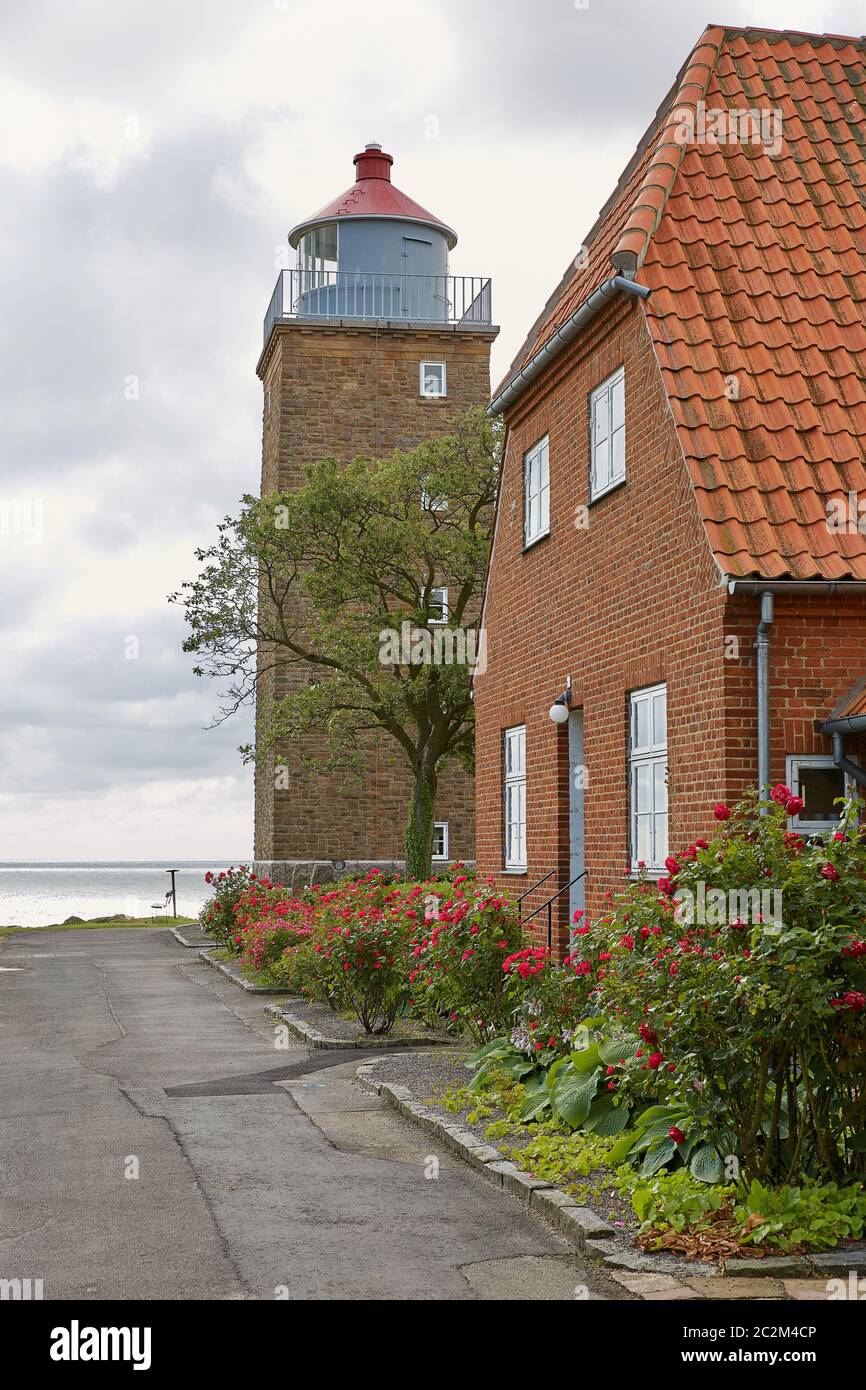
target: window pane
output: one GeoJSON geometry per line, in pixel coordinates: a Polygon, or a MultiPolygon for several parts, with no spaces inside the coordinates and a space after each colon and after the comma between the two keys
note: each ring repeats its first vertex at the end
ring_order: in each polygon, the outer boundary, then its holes
{"type": "Polygon", "coordinates": [[[838,821],[840,808],[833,805],[834,798],[843,796],[845,791],[843,770],[833,767],[806,767],[800,766],[799,772],[800,795],[805,804],[801,819],[808,822],[838,821]]]}
{"type": "Polygon", "coordinates": [[[528,495],[527,500],[526,539],[531,539],[538,533],[538,500],[536,496],[528,495]]]}
{"type": "Polygon", "coordinates": [[[656,865],[662,865],[668,854],[668,814],[660,814],[655,817],[655,861],[656,865]]]}
{"type": "Polygon", "coordinates": [[[668,807],[667,786],[667,767],[664,761],[660,760],[653,763],[653,804],[656,811],[661,812],[666,812],[668,807]]]}
{"type": "Polygon", "coordinates": [[[620,428],[612,436],[612,454],[611,473],[612,479],[622,479],[625,475],[625,428],[620,428]]]}
{"type": "Polygon", "coordinates": [[[653,696],[653,742],[656,747],[666,747],[666,690],[662,690],[653,696]]]}
{"type": "Polygon", "coordinates": [[[594,488],[597,493],[607,487],[610,481],[610,442],[606,439],[596,444],[594,452],[593,471],[594,488]]]}
{"type": "Polygon", "coordinates": [[[635,770],[636,809],[638,814],[651,812],[653,808],[652,795],[652,764],[638,764],[635,770]]]}
{"type": "Polygon", "coordinates": [[[650,720],[649,701],[644,697],[638,698],[634,696],[634,717],[633,740],[635,750],[644,749],[650,746],[650,720]]]}
{"type": "Polygon", "coordinates": [[[542,533],[549,529],[549,488],[545,485],[540,495],[539,502],[539,531],[542,533]]]}
{"type": "Polygon", "coordinates": [[[613,383],[611,392],[612,400],[612,426],[614,430],[621,428],[625,424],[624,401],[624,373],[621,373],[613,383]]]}
{"type": "Polygon", "coordinates": [[[609,409],[609,395],[607,389],[603,389],[594,399],[594,419],[593,423],[594,431],[594,438],[597,443],[607,438],[610,432],[609,409]]]}
{"type": "Polygon", "coordinates": [[[636,859],[648,864],[653,863],[652,830],[652,815],[637,815],[636,820],[636,836],[635,841],[636,859]]]}

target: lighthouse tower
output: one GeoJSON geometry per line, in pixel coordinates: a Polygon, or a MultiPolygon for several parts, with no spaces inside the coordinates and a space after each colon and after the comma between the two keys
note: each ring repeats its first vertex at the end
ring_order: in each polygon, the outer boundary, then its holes
{"type": "MultiPolygon", "coordinates": [[[[352,187],[289,232],[289,245],[298,254],[295,268],[281,271],[265,318],[263,351],[256,369],[264,387],[262,495],[303,485],[306,466],[322,458],[378,457],[448,431],[455,415],[489,400],[489,352],[498,329],[492,324],[490,279],[450,274],[449,257],[458,240],[453,229],[398,189],[391,180],[393,157],[373,143],[354,156],[355,180],[352,187]]],[[[282,882],[319,881],[373,865],[388,866],[400,862],[410,780],[399,752],[385,735],[372,742],[364,784],[347,784],[339,772],[308,772],[308,760],[323,760],[326,750],[321,736],[311,735],[256,763],[255,858],[259,870],[282,882]]],[[[474,858],[473,793],[471,780],[459,767],[448,767],[440,779],[434,852],[440,859],[474,858]]],[[[315,672],[293,665],[262,674],[258,696],[265,703],[315,678],[315,672]]]]}

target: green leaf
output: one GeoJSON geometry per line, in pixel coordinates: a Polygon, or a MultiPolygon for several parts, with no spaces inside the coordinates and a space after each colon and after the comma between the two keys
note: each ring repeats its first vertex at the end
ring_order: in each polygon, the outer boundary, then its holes
{"type": "Polygon", "coordinates": [[[562,1119],[574,1129],[583,1124],[589,1112],[592,1101],[595,1095],[597,1084],[602,1072],[601,1068],[597,1068],[592,1072],[586,1075],[579,1074],[572,1069],[564,1070],[560,1075],[553,1093],[553,1108],[562,1119]]]}
{"type": "Polygon", "coordinates": [[[713,1184],[721,1182],[723,1178],[723,1166],[713,1145],[704,1143],[691,1157],[688,1166],[693,1176],[700,1181],[713,1184]]]}
{"type": "Polygon", "coordinates": [[[585,1130],[603,1137],[612,1137],[621,1133],[626,1129],[629,1119],[629,1110],[626,1104],[615,1106],[609,1097],[600,1097],[593,1102],[584,1125],[585,1130]]]}
{"type": "Polygon", "coordinates": [[[599,1059],[606,1064],[618,1063],[622,1059],[628,1059],[634,1056],[635,1049],[637,1045],[637,1038],[630,1036],[624,1036],[616,1038],[605,1039],[598,1046],[599,1059]]]}
{"type": "Polygon", "coordinates": [[[600,1051],[599,1044],[593,1043],[585,1049],[571,1053],[569,1059],[575,1071],[584,1074],[590,1072],[600,1064],[600,1051]]]}
{"type": "Polygon", "coordinates": [[[622,1136],[609,1152],[607,1162],[614,1168],[626,1160],[630,1153],[638,1136],[638,1131],[630,1130],[622,1135],[622,1136]]]}
{"type": "Polygon", "coordinates": [[[676,1143],[670,1139],[664,1139],[651,1147],[647,1152],[639,1171],[641,1176],[648,1177],[658,1171],[661,1167],[665,1166],[676,1153],[677,1149],[676,1143]]]}

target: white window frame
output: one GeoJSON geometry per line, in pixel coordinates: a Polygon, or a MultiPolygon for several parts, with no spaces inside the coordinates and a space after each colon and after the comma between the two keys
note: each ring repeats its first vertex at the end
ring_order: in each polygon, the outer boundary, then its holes
{"type": "Polygon", "coordinates": [[[421,505],[423,510],[434,512],[440,512],[447,511],[448,507],[448,499],[445,497],[431,495],[426,489],[422,488],[421,493],[421,505]]]}
{"type": "Polygon", "coordinates": [[[447,861],[449,856],[449,824],[446,820],[445,822],[434,822],[434,846],[436,832],[442,831],[442,852],[438,853],[434,850],[432,857],[433,861],[438,862],[447,861]]]}
{"type": "Polygon", "coordinates": [[[638,861],[642,859],[650,873],[664,873],[664,859],[669,855],[669,811],[667,789],[667,685],[662,683],[632,691],[629,696],[629,803],[630,853],[633,872],[637,872],[638,861]],[[649,856],[639,853],[639,816],[650,816],[651,852],[649,856]],[[649,811],[640,811],[638,791],[642,769],[648,769],[649,811]],[[649,742],[637,742],[638,710],[642,707],[646,709],[648,716],[649,742]],[[664,738],[660,741],[655,735],[655,709],[660,699],[664,699],[664,738]],[[664,788],[663,797],[658,794],[664,788]]]}
{"type": "Polygon", "coordinates": [[[504,866],[507,872],[525,872],[527,865],[526,840],[526,726],[522,725],[505,729],[503,736],[504,772],[503,801],[504,827],[504,866]]]}
{"type": "Polygon", "coordinates": [[[419,388],[421,397],[425,399],[444,399],[447,395],[447,363],[440,361],[430,361],[421,361],[419,368],[419,388]],[[441,390],[427,390],[427,373],[429,368],[434,368],[441,372],[441,390]]]}
{"type": "Polygon", "coordinates": [[[549,472],[549,438],[546,434],[531,447],[524,456],[524,546],[528,547],[548,534],[550,529],[549,472]]]}
{"type": "MultiPolygon", "coordinates": [[[[786,782],[794,795],[801,796],[800,768],[835,768],[831,755],[810,754],[812,755],[787,755],[786,760],[786,782]]],[[[808,805],[800,815],[788,818],[789,827],[797,832],[806,836],[821,835],[833,831],[837,822],[829,821],[809,821],[808,816],[808,805]]],[[[847,796],[852,795],[853,780],[843,773],[843,793],[847,796]]]]}
{"type": "Polygon", "coordinates": [[[624,380],[624,367],[621,366],[590,393],[590,501],[596,500],[623,483],[626,477],[625,387],[624,380]],[[613,458],[615,439],[621,439],[621,462],[615,467],[613,458]],[[614,403],[621,404],[621,417],[614,418],[614,403]],[[602,458],[606,463],[602,469],[602,458]]]}
{"type": "Polygon", "coordinates": [[[450,617],[449,604],[449,591],[447,586],[433,586],[429,592],[429,602],[428,607],[432,608],[437,602],[441,602],[441,616],[428,618],[428,625],[447,625],[450,617]],[[437,595],[442,597],[437,599],[437,595]]]}

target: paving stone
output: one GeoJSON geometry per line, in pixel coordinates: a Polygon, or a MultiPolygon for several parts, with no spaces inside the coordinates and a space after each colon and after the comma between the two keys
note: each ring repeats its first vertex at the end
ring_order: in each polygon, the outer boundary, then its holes
{"type": "Polygon", "coordinates": [[[561,1208],[561,1217],[562,1229],[575,1228],[582,1238],[589,1241],[609,1240],[613,1235],[613,1228],[589,1208],[574,1205],[561,1208]]]}
{"type": "Polygon", "coordinates": [[[722,1276],[697,1277],[690,1276],[684,1278],[683,1282],[706,1298],[731,1299],[780,1299],[783,1295],[783,1286],[779,1281],[772,1279],[738,1279],[734,1281],[722,1276]]]}
{"type": "Polygon", "coordinates": [[[532,1177],[523,1171],[515,1164],[506,1160],[498,1162],[486,1164],[482,1170],[487,1174],[498,1173],[504,1188],[509,1192],[528,1204],[530,1200],[532,1192],[544,1188],[548,1188],[552,1185],[532,1177]]]}
{"type": "Polygon", "coordinates": [[[661,1293],[678,1287],[678,1281],[669,1275],[630,1273],[619,1273],[616,1281],[636,1294],[643,1295],[651,1293],[661,1293]]]}
{"type": "Polygon", "coordinates": [[[641,1295],[644,1301],[701,1301],[703,1296],[693,1288],[683,1284],[676,1284],[674,1288],[665,1292],[652,1292],[641,1295]]]}
{"type": "Polygon", "coordinates": [[[795,1257],[771,1257],[764,1259],[751,1259],[745,1258],[726,1261],[725,1276],[733,1278],[754,1277],[787,1278],[807,1277],[811,1271],[811,1266],[807,1260],[795,1257]]]}
{"type": "Polygon", "coordinates": [[[816,1254],[811,1256],[809,1261],[814,1271],[823,1274],[844,1277],[852,1270],[866,1274],[866,1251],[862,1250],[841,1250],[816,1254]]]}
{"type": "Polygon", "coordinates": [[[784,1287],[787,1297],[797,1301],[827,1301],[829,1297],[827,1280],[792,1279],[784,1281],[784,1287]]]}
{"type": "Polygon", "coordinates": [[[568,1194],[557,1188],[535,1189],[531,1194],[530,1206],[547,1220],[558,1226],[561,1222],[561,1213],[565,1210],[576,1209],[577,1205],[568,1194]]]}

